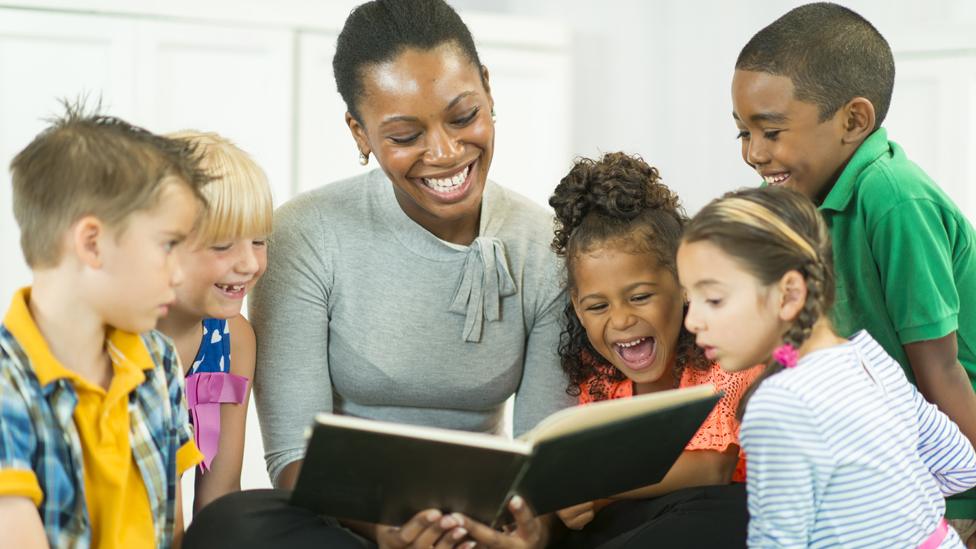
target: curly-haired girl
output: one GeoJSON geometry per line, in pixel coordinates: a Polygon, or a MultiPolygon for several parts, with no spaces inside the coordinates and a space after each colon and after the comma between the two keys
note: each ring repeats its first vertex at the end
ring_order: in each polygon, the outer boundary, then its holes
{"type": "Polygon", "coordinates": [[[707,359],[683,325],[686,306],[677,278],[675,258],[686,217],[676,195],[660,181],[658,171],[637,157],[611,152],[598,160],[580,159],[558,185],[549,202],[557,214],[553,248],[565,261],[569,298],[559,350],[562,367],[570,377],[569,393],[578,396],[579,404],[708,383],[712,383],[726,394],[661,482],[605,500],[585,503],[558,512],[570,530],[570,545],[593,547],[622,534],[630,536],[639,528],[642,538],[673,546],[744,545],[746,524],[744,491],[741,484],[730,486],[730,481],[744,481],[744,466],[739,454],[736,404],[758,370],[728,373],[707,359]]]}

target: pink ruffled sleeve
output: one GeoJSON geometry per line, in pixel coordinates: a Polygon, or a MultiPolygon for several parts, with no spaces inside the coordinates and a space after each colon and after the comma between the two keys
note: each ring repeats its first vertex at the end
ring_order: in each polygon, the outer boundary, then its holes
{"type": "Polygon", "coordinates": [[[186,391],[187,403],[194,428],[194,439],[197,446],[204,456],[204,460],[199,464],[201,471],[208,472],[219,447],[220,429],[220,404],[225,403],[242,404],[247,394],[248,378],[225,372],[199,372],[186,377],[186,391]]]}

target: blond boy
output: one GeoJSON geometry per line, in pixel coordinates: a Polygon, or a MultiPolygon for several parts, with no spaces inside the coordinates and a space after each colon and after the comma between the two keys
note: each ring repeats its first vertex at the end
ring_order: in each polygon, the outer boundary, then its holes
{"type": "Polygon", "coordinates": [[[170,341],[152,330],[174,299],[174,289],[182,277],[171,252],[192,229],[201,202],[199,188],[204,182],[187,147],[181,142],[162,138],[113,117],[87,115],[70,106],[66,115],[36,137],[11,163],[14,213],[21,230],[21,245],[33,278],[33,285],[16,292],[0,328],[0,533],[0,547],[170,547],[182,534],[178,475],[203,458],[193,442],[183,392],[182,373],[170,341]]]}

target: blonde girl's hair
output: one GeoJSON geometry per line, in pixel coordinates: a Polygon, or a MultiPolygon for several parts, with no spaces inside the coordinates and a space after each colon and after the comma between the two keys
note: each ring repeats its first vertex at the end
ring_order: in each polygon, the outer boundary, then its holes
{"type": "MultiPolygon", "coordinates": [[[[788,272],[795,270],[804,277],[807,287],[807,299],[800,313],[782,337],[783,341],[797,349],[808,339],[816,322],[830,311],[834,300],[835,286],[832,251],[828,227],[812,202],[804,196],[787,188],[767,187],[745,189],[729,193],[707,205],[688,224],[682,239],[683,243],[707,241],[721,249],[766,286],[776,283],[788,272]]],[[[771,358],[765,369],[741,399],[739,413],[740,417],[750,396],[763,380],[781,371],[785,366],[771,358]]]]}
{"type": "Polygon", "coordinates": [[[202,189],[209,206],[192,235],[192,242],[198,246],[206,246],[252,236],[263,236],[271,233],[273,213],[273,200],[266,174],[249,155],[228,139],[215,133],[190,130],[184,130],[167,135],[171,138],[186,141],[194,147],[201,159],[201,167],[213,180],[202,189]]]}

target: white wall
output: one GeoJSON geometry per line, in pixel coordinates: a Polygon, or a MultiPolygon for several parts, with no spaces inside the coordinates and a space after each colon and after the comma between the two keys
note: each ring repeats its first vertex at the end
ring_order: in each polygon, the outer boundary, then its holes
{"type": "MultiPolygon", "coordinates": [[[[13,8],[0,0],[0,114],[0,160],[5,166],[47,123],[45,119],[62,111],[57,100],[86,94],[102,100],[104,111],[161,133],[186,128],[218,131],[252,154],[267,173],[277,205],[299,192],[363,171],[357,162],[358,152],[343,121],[345,107],[336,91],[330,67],[336,36],[352,3],[345,1],[290,0],[273,5],[259,0],[128,2],[124,0],[22,0],[13,8]]],[[[571,131],[568,32],[562,25],[511,15],[466,14],[484,60],[492,66],[491,80],[498,113],[497,142],[491,177],[544,204],[569,152],[571,131]]],[[[5,167],[0,173],[0,294],[4,304],[15,289],[31,281],[19,251],[17,226],[11,214],[10,178],[5,167]]],[[[253,404],[249,413],[242,478],[244,489],[268,486],[258,422],[253,404]]],[[[184,500],[188,518],[193,494],[192,474],[184,476],[184,500]]]]}
{"type": "MultiPolygon", "coordinates": [[[[359,170],[354,147],[341,121],[342,111],[329,70],[335,34],[355,0],[279,0],[272,5],[259,0],[149,1],[0,0],[0,267],[0,303],[29,278],[17,248],[6,164],[44,125],[42,117],[57,112],[56,97],[72,97],[83,91],[101,93],[110,111],[160,132],[189,126],[217,130],[241,142],[270,172],[279,204],[293,193],[359,170]],[[114,17],[85,17],[86,5],[114,17]],[[61,15],[26,9],[41,7],[74,12],[61,15]]],[[[576,155],[594,156],[602,151],[624,150],[639,153],[661,169],[667,183],[677,189],[690,213],[725,190],[757,182],[740,158],[730,114],[729,86],[736,54],[753,33],[795,5],[797,1],[565,0],[454,0],[471,26],[491,73],[498,114],[498,144],[491,176],[543,202],[576,155]]],[[[889,125],[892,136],[976,218],[976,119],[976,3],[963,0],[932,2],[858,0],[846,3],[874,22],[896,50],[899,74],[889,125]]],[[[267,485],[253,412],[248,429],[245,487],[267,485]]]]}
{"type": "MultiPolygon", "coordinates": [[[[467,9],[531,15],[564,22],[573,30],[573,133],[571,146],[574,154],[591,156],[603,151],[623,150],[638,153],[660,169],[666,182],[678,191],[690,214],[725,190],[757,183],[757,179],[741,160],[731,117],[730,85],[735,58],[753,33],[802,2],[797,0],[694,0],[528,0],[455,0],[454,4],[467,9]]],[[[909,156],[927,170],[976,222],[976,144],[976,3],[969,0],[944,0],[924,2],[909,0],[840,0],[870,20],[888,40],[896,55],[896,88],[888,120],[889,136],[904,146],[909,156]]]]}
{"type": "MultiPolygon", "coordinates": [[[[57,100],[86,94],[103,100],[104,110],[160,133],[188,128],[218,131],[251,153],[268,174],[276,205],[297,193],[365,170],[357,164],[357,151],[343,120],[345,110],[330,71],[335,38],[352,3],[347,0],[290,0],[273,5],[259,0],[128,2],[124,0],[28,0],[0,2],[0,140],[0,296],[29,282],[29,272],[20,257],[7,168],[10,159],[47,125],[45,120],[61,110],[57,100]]],[[[485,62],[492,66],[492,84],[498,115],[496,148],[491,177],[544,204],[554,183],[563,172],[571,141],[569,34],[564,26],[512,15],[465,14],[485,62]]]]}

